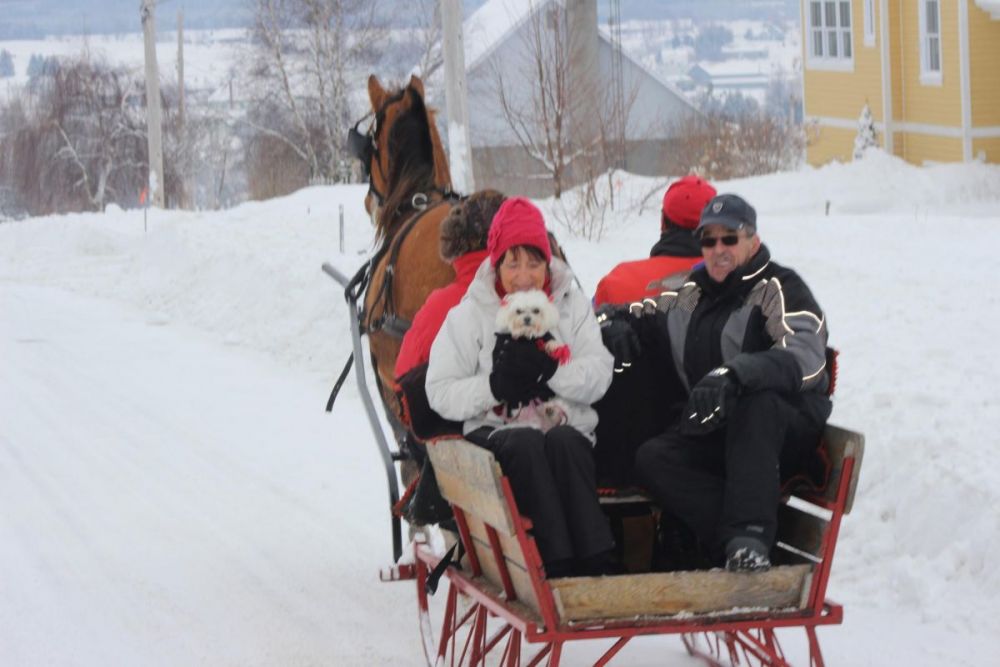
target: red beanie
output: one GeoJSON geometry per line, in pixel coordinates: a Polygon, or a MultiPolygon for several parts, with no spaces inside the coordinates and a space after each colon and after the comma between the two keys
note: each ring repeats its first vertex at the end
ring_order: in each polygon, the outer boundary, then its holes
{"type": "Polygon", "coordinates": [[[551,261],[551,247],[541,211],[527,199],[522,197],[511,197],[504,201],[493,217],[488,236],[487,247],[492,265],[496,266],[510,248],[523,245],[535,247],[542,251],[547,263],[551,261]]]}
{"type": "Polygon", "coordinates": [[[671,222],[680,227],[692,230],[696,228],[699,222],[701,213],[706,205],[716,194],[716,189],[706,181],[694,175],[689,175],[671,184],[664,195],[662,207],[662,213],[671,222]]]}

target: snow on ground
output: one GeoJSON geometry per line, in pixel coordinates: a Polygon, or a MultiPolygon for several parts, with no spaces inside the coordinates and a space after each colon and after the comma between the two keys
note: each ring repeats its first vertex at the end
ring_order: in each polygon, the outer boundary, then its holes
{"type": "MultiPolygon", "coordinates": [[[[331,416],[321,412],[329,385],[349,352],[349,337],[340,289],[318,269],[325,259],[352,273],[372,247],[371,229],[361,206],[363,186],[308,188],[289,197],[213,213],[150,211],[146,229],[141,210],[69,215],[0,224],[0,506],[0,654],[4,665],[187,664],[422,664],[411,585],[378,583],[374,573],[389,554],[385,483],[352,379],[331,416]],[[345,208],[345,252],[338,251],[338,207],[345,208]]],[[[993,452],[1000,419],[995,381],[1000,365],[992,351],[1000,329],[997,297],[989,290],[1000,244],[1000,167],[979,165],[910,166],[876,152],[861,162],[718,184],[758,205],[761,234],[778,261],[799,269],[824,307],[842,363],[833,421],[866,433],[867,447],[855,509],[843,525],[829,596],[846,605],[845,625],[819,631],[830,665],[988,665],[1000,654],[1000,578],[992,556],[1000,551],[1000,479],[993,452]]],[[[657,206],[663,183],[622,175],[623,198],[634,203],[652,191],[645,208],[615,213],[604,241],[561,238],[586,291],[617,261],[644,256],[657,234],[657,206]]],[[[626,650],[621,664],[688,664],[675,638],[640,640],[626,650]]],[[[788,639],[794,659],[803,647],[788,639]]]]}

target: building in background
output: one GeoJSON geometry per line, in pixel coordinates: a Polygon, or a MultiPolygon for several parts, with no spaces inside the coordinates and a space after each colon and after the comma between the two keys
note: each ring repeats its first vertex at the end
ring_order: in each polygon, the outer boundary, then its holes
{"type": "Polygon", "coordinates": [[[806,159],[813,165],[851,158],[860,112],[866,103],[870,107],[881,145],[889,152],[918,165],[925,162],[981,160],[1000,163],[1000,0],[802,0],[802,13],[805,113],[811,127],[806,159]]]}
{"type": "MultiPolygon", "coordinates": [[[[470,136],[476,183],[530,196],[547,196],[553,193],[550,172],[526,151],[501,109],[498,75],[507,83],[508,104],[528,109],[531,105],[530,90],[534,84],[524,74],[532,69],[532,45],[537,38],[546,39],[564,19],[567,5],[582,4],[580,0],[488,0],[464,21],[465,58],[469,95],[470,136]]],[[[589,28],[594,40],[597,80],[604,83],[620,81],[623,119],[596,119],[607,132],[612,124],[623,123],[624,150],[620,165],[635,174],[664,175],[677,170],[669,161],[672,141],[681,128],[702,114],[675,88],[615,46],[612,35],[597,27],[596,21],[589,28]]],[[[582,96],[578,88],[569,92],[574,110],[596,117],[600,115],[600,100],[606,91],[589,91],[582,96]]],[[[567,174],[567,186],[580,182],[587,177],[572,167],[567,174]]]]}

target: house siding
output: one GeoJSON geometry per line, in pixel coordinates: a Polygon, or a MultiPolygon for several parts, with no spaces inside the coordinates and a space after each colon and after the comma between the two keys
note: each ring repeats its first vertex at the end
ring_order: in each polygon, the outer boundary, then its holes
{"type": "Polygon", "coordinates": [[[963,160],[962,141],[958,138],[942,137],[909,132],[896,135],[903,137],[905,158],[909,162],[920,165],[926,162],[959,162],[963,160]]]}
{"type": "MultiPolygon", "coordinates": [[[[804,69],[805,113],[807,117],[828,117],[857,122],[864,105],[868,104],[874,119],[878,122],[884,121],[881,89],[882,83],[878,5],[876,1],[876,38],[873,46],[865,46],[864,41],[863,0],[851,0],[853,71],[833,71],[811,68],[808,59],[808,39],[802,39],[804,69]]],[[[850,159],[856,132],[827,126],[821,128],[820,135],[807,149],[807,162],[817,165],[833,159],[850,159]]],[[[808,0],[801,2],[804,31],[808,31],[808,0]]]]}
{"type": "Polygon", "coordinates": [[[820,126],[809,133],[810,139],[806,149],[807,163],[814,165],[821,165],[834,160],[845,162],[851,161],[853,156],[853,145],[857,131],[828,126],[820,126]]]}
{"type": "MultiPolygon", "coordinates": [[[[985,11],[969,0],[968,7],[970,65],[971,113],[973,127],[1000,127],[1000,20],[994,19],[985,11]]],[[[995,152],[991,161],[997,161],[997,156],[995,152]]],[[[973,155],[977,154],[974,148],[973,155]]]]}
{"type": "MultiPolygon", "coordinates": [[[[875,119],[881,121],[882,117],[880,52],[877,32],[875,46],[864,46],[863,5],[861,0],[851,0],[852,24],[851,34],[853,57],[853,71],[832,71],[810,68],[808,57],[808,40],[803,38],[804,83],[806,92],[805,101],[805,111],[807,116],[822,116],[856,120],[859,116],[863,105],[867,102],[875,119]]],[[[808,0],[803,0],[802,7],[805,30],[808,31],[808,0]]]]}
{"type": "Polygon", "coordinates": [[[981,153],[984,160],[991,163],[1000,163],[1000,137],[995,138],[973,139],[972,144],[972,152],[973,158],[978,159],[981,153]]]}
{"type": "Polygon", "coordinates": [[[919,6],[923,0],[902,0],[900,4],[901,38],[899,43],[901,70],[901,112],[897,120],[906,122],[961,127],[961,102],[958,24],[958,0],[940,0],[941,84],[926,84],[921,82],[919,6]]]}
{"type": "MultiPolygon", "coordinates": [[[[958,134],[962,131],[962,96],[959,34],[960,10],[967,10],[969,35],[969,88],[972,129],[981,128],[1000,135],[1000,20],[994,19],[971,0],[940,0],[941,73],[940,82],[921,82],[920,7],[923,0],[887,0],[888,57],[891,79],[893,153],[917,165],[927,161],[962,161],[965,157],[958,134]]],[[[807,117],[838,119],[837,127],[820,125],[812,134],[806,152],[808,163],[818,165],[833,159],[850,160],[855,132],[841,125],[844,120],[856,121],[862,105],[867,101],[877,122],[883,122],[881,86],[881,2],[876,0],[876,47],[865,47],[863,32],[863,2],[852,0],[852,35],[855,49],[853,70],[841,72],[810,68],[808,60],[808,40],[803,40],[805,107],[807,117]]],[[[984,155],[986,160],[996,163],[1000,157],[1000,137],[981,136],[972,138],[972,157],[984,155]]],[[[808,31],[808,0],[801,0],[804,33],[808,31]]],[[[884,137],[879,133],[880,142],[884,147],[884,137]]]]}

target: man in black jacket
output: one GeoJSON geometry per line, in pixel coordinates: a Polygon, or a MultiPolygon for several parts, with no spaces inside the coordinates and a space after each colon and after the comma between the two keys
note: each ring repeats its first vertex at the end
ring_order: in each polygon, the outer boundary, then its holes
{"type": "Polygon", "coordinates": [[[636,455],[636,475],[659,503],[693,529],[708,557],[734,571],[761,571],[770,567],[769,552],[774,543],[781,481],[812,465],[819,439],[832,407],[826,391],[830,381],[826,363],[827,328],[824,315],[806,285],[796,273],[771,261],[768,249],[760,242],[754,208],[737,195],[725,194],[713,198],[703,210],[697,231],[705,261],[681,288],[633,307],[634,324],[644,344],[671,360],[690,397],[679,419],[665,433],[643,443],[636,455]]]}

